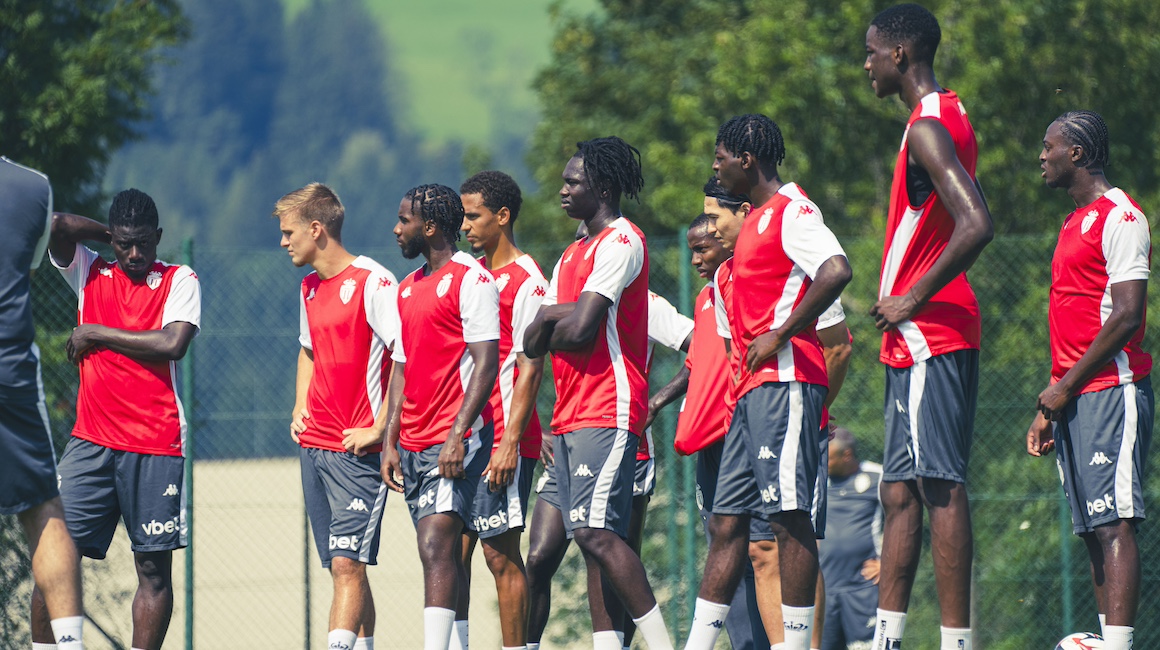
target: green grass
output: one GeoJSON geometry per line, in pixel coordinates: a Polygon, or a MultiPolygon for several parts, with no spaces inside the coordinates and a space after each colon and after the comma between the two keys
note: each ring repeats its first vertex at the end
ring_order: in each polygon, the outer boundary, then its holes
{"type": "MultiPolygon", "coordinates": [[[[537,112],[536,98],[530,86],[538,69],[548,61],[552,30],[548,12],[553,0],[365,0],[370,13],[377,19],[386,37],[392,72],[399,84],[390,90],[410,127],[426,140],[440,143],[456,139],[484,145],[503,132],[528,133],[528,118],[537,112]]],[[[598,8],[597,0],[561,0],[564,12],[585,14],[598,8]]],[[[312,0],[284,0],[288,19],[312,0]]]]}

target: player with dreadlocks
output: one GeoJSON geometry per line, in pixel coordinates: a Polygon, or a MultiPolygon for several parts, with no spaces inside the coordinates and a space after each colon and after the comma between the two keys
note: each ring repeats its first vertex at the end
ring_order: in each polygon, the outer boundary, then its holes
{"type": "Polygon", "coordinates": [[[424,630],[426,650],[445,650],[451,640],[463,567],[459,541],[470,518],[479,479],[492,451],[493,415],[488,400],[498,375],[500,326],[499,294],[491,274],[470,255],[455,249],[465,212],[459,196],[449,187],[434,184],[415,187],[402,198],[394,233],[405,258],[414,259],[422,255],[426,263],[399,283],[398,303],[402,330],[392,355],[395,364],[389,390],[387,432],[381,475],[390,488],[404,493],[416,530],[425,586],[424,630]]]}
{"type": "Polygon", "coordinates": [[[593,643],[598,650],[621,650],[622,644],[603,605],[600,573],[605,576],[631,616],[649,647],[658,650],[673,647],[641,561],[624,539],[628,535],[636,454],[647,412],[648,283],[649,261],[643,233],[620,213],[621,198],[636,198],[643,186],[639,151],[618,137],[606,137],[578,143],[578,150],[564,168],[560,203],[567,216],[584,222],[588,235],[569,246],[555,268],[546,299],[525,335],[524,354],[535,359],[551,352],[557,397],[552,422],[559,507],[568,531],[582,551],[589,570],[588,590],[593,619],[593,643]]]}
{"type": "Polygon", "coordinates": [[[732,388],[733,414],[721,453],[709,524],[711,543],[686,649],[709,650],[713,647],[744,569],[753,517],[768,521],[777,544],[785,649],[809,650],[818,571],[815,535],[821,533],[821,521],[814,527],[815,507],[824,502],[824,486],[817,483],[826,431],[821,426],[829,382],[826,357],[815,329],[819,317],[835,302],[852,275],[842,247],[823,221],[819,209],[796,184],[783,182],[776,171],[786,152],[779,127],[765,115],[750,114],[732,118],[719,128],[713,167],[721,188],[735,197],[748,197],[756,207],[739,224],[733,209],[721,211],[714,197],[706,198],[706,211],[717,218],[713,226],[723,243],[732,240],[734,257],[717,270],[716,289],[719,330],[727,330],[738,378],[732,388]]]}
{"type": "Polygon", "coordinates": [[[939,86],[932,65],[942,34],[937,20],[927,9],[911,3],[887,8],[873,19],[866,35],[864,68],[879,99],[898,94],[911,113],[894,170],[878,300],[870,312],[883,336],[880,360],[886,367],[885,438],[881,495],[886,516],[874,648],[899,648],[923,539],[923,510],[930,512],[931,542],[941,615],[941,648],[971,649],[970,601],[973,537],[965,482],[976,407],[981,326],[979,304],[965,274],[993,236],[991,217],[975,175],[978,150],[974,131],[957,93],[939,86]]]}
{"type": "Polygon", "coordinates": [[[1038,395],[1037,414],[1028,432],[1027,453],[1040,458],[1055,447],[1066,497],[1071,505],[1073,528],[1088,548],[1102,634],[1107,648],[1131,650],[1139,598],[1140,560],[1135,528],[1144,517],[1142,484],[1153,427],[1154,399],[1150,382],[1151,356],[1140,346],[1144,335],[1151,248],[1149,223],[1139,206],[1124,191],[1111,185],[1103,171],[1108,162],[1108,131],[1101,116],[1088,110],[1064,113],[1047,128],[1039,158],[1048,187],[1066,189],[1076,207],[1063,221],[1054,255],[1048,313],[1053,366],[1050,385],[1038,395]]]}

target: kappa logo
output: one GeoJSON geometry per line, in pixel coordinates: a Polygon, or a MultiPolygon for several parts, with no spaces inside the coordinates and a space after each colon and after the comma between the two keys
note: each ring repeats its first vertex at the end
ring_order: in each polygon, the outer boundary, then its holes
{"type": "Polygon", "coordinates": [[[763,460],[776,459],[777,455],[772,452],[768,446],[761,446],[757,455],[758,459],[763,460]]]}
{"type": "Polygon", "coordinates": [[[420,508],[426,507],[429,505],[433,505],[435,501],[435,494],[434,490],[429,490],[424,494],[420,495],[418,502],[420,508]]]}
{"type": "Polygon", "coordinates": [[[615,238],[615,242],[626,245],[632,244],[630,238],[626,234],[622,233],[615,238]]]}
{"type": "Polygon", "coordinates": [[[105,267],[107,268],[103,268],[99,271],[100,275],[110,278],[113,276],[111,268],[105,267]]]}
{"type": "Polygon", "coordinates": [[[594,475],[587,464],[580,464],[574,472],[574,476],[581,477],[593,477],[594,475]]]}
{"type": "Polygon", "coordinates": [[[588,514],[585,506],[581,506],[577,508],[570,510],[569,515],[571,522],[587,521],[588,514]]]}
{"type": "Polygon", "coordinates": [[[347,507],[346,510],[350,511],[365,512],[369,512],[369,511],[363,499],[358,498],[354,498],[351,502],[347,507]]]}
{"type": "Polygon", "coordinates": [[[725,621],[718,619],[708,623],[708,626],[712,627],[719,630],[723,627],[725,621]]]}
{"type": "Polygon", "coordinates": [[[1127,211],[1129,212],[1125,212],[1121,219],[1121,222],[1136,222],[1138,221],[1136,217],[1133,212],[1127,211]]]}
{"type": "Polygon", "coordinates": [[[496,284],[498,291],[502,292],[506,287],[510,281],[510,273],[502,273],[496,280],[496,284]]]}
{"type": "Polygon", "coordinates": [[[1096,499],[1094,502],[1090,501],[1086,502],[1087,509],[1089,516],[1102,513],[1106,511],[1110,511],[1114,508],[1113,497],[1111,494],[1105,493],[1104,497],[1096,499]]]}
{"type": "Polygon", "coordinates": [[[360,539],[357,535],[343,536],[337,536],[331,535],[329,538],[329,550],[342,549],[359,550],[360,539]]]}
{"type": "Polygon", "coordinates": [[[491,282],[491,275],[484,273],[482,273],[477,276],[476,285],[482,284],[486,284],[491,282]]]}
{"type": "Polygon", "coordinates": [[[701,309],[701,311],[705,311],[713,308],[713,305],[711,301],[707,300],[706,300],[701,309]]]}
{"type": "Polygon", "coordinates": [[[901,403],[900,400],[896,399],[896,407],[899,413],[905,414],[906,413],[905,409],[901,403]]]}
{"type": "Polygon", "coordinates": [[[438,297],[442,298],[449,290],[453,279],[452,274],[448,273],[441,278],[436,288],[436,293],[438,297]]]}
{"type": "Polygon", "coordinates": [[[573,257],[573,253],[569,251],[569,254],[564,258],[562,264],[566,264],[570,263],[573,257]]]}
{"type": "Polygon", "coordinates": [[[401,298],[407,298],[411,296],[412,292],[412,286],[407,286],[409,287],[404,288],[400,295],[401,298]]]}
{"type": "Polygon", "coordinates": [[[80,641],[70,634],[66,634],[60,638],[56,642],[57,644],[70,643],[76,643],[80,641]]]}
{"type": "Polygon", "coordinates": [[[760,490],[761,497],[764,502],[778,502],[779,498],[777,494],[776,489],[771,483],[764,489],[760,490]]]}
{"type": "Polygon", "coordinates": [[[546,296],[546,288],[542,286],[538,286],[533,290],[532,295],[535,297],[542,297],[546,296]]]}
{"type": "Polygon", "coordinates": [[[811,206],[807,205],[803,205],[799,210],[797,216],[798,218],[814,214],[814,210],[811,206]]]}
{"type": "Polygon", "coordinates": [[[316,289],[312,286],[306,298],[307,301],[312,301],[314,298],[316,293],[316,289]]]}
{"type": "Polygon", "coordinates": [[[165,534],[171,534],[177,531],[179,527],[179,516],[163,522],[152,520],[146,524],[140,524],[145,535],[150,537],[165,534]]]}
{"type": "Polygon", "coordinates": [[[773,208],[767,208],[763,213],[758,223],[758,234],[763,234],[768,227],[772,219],[773,213],[773,208]]]}
{"type": "Polygon", "coordinates": [[[637,495],[642,493],[643,491],[640,487],[638,483],[634,481],[632,485],[632,490],[634,495],[637,495]]]}
{"type": "Polygon", "coordinates": [[[380,289],[391,286],[392,284],[391,280],[386,277],[381,277],[378,282],[378,288],[380,289]]]}
{"type": "Polygon", "coordinates": [[[345,642],[339,641],[329,642],[328,650],[353,650],[351,646],[345,642]]]}
{"type": "Polygon", "coordinates": [[[146,285],[152,290],[156,290],[161,285],[162,279],[162,274],[158,271],[151,271],[146,278],[146,285]]]}
{"type": "Polygon", "coordinates": [[[166,490],[161,495],[170,497],[177,496],[179,493],[177,485],[172,483],[167,486],[166,490]]]}
{"type": "Polygon", "coordinates": [[[348,304],[353,297],[358,282],[352,278],[345,279],[340,287],[339,297],[343,304],[348,304]]]}
{"type": "Polygon", "coordinates": [[[1112,462],[1107,456],[1104,452],[1096,451],[1088,465],[1090,466],[1111,464],[1112,462]]]}

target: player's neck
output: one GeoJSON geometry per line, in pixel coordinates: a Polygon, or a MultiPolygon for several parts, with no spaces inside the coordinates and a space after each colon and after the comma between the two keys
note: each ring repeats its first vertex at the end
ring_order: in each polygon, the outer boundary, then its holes
{"type": "Polygon", "coordinates": [[[506,232],[498,239],[495,249],[489,251],[485,250],[485,256],[488,269],[494,269],[509,265],[517,260],[523,253],[516,245],[513,239],[506,232]]]}
{"type": "Polygon", "coordinates": [[[915,64],[910,74],[904,76],[900,96],[908,108],[912,110],[918,105],[922,98],[934,92],[942,92],[943,88],[937,82],[933,69],[925,64],[915,64]]]}
{"type": "Polygon", "coordinates": [[[777,193],[785,184],[777,175],[767,179],[762,179],[754,185],[750,193],[750,197],[753,201],[754,209],[765,204],[774,197],[777,193]]]}
{"type": "Polygon", "coordinates": [[[325,280],[342,273],[357,257],[348,252],[339,242],[332,240],[321,244],[311,265],[321,279],[325,280]]]}
{"type": "Polygon", "coordinates": [[[610,224],[617,219],[621,218],[619,205],[606,204],[602,204],[594,215],[585,221],[589,237],[594,237],[604,230],[610,224]]]}
{"type": "Polygon", "coordinates": [[[445,242],[440,246],[431,246],[424,254],[427,260],[427,266],[430,273],[435,273],[448,263],[458,250],[454,245],[445,242]]]}
{"type": "Polygon", "coordinates": [[[1113,187],[1107,180],[1102,170],[1083,170],[1076,173],[1073,184],[1068,189],[1068,193],[1078,208],[1088,205],[1094,202],[1113,187]]]}

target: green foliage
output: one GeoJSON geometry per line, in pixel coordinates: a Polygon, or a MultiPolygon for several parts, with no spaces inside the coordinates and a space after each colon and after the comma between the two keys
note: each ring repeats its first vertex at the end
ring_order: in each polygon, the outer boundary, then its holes
{"type": "Polygon", "coordinates": [[[153,88],[151,73],[164,47],[177,43],[186,35],[186,23],[175,0],[137,1],[122,0],[3,0],[0,4],[0,106],[0,153],[45,172],[52,178],[57,206],[77,211],[95,211],[100,201],[100,178],[112,152],[134,137],[135,124],[147,116],[149,97],[153,88]]]}

